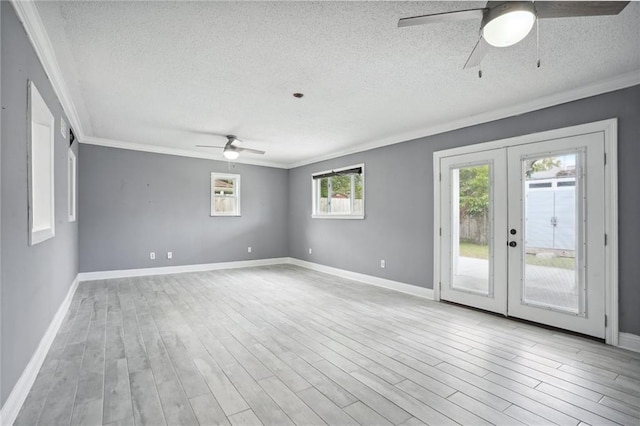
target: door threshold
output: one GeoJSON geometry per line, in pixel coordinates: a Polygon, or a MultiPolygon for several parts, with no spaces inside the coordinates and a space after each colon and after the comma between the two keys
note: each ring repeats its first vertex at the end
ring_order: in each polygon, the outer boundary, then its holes
{"type": "Polygon", "coordinates": [[[462,304],[441,299],[440,302],[450,305],[487,314],[492,316],[506,319],[512,321],[537,327],[538,328],[554,331],[568,336],[581,338],[590,340],[591,341],[606,344],[605,338],[603,339],[588,335],[540,323],[528,320],[497,313],[489,311],[479,308],[462,304]]]}

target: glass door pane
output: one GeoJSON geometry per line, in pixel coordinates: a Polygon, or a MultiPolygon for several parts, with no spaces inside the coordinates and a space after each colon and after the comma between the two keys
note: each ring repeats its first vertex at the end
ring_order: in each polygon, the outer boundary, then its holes
{"type": "Polygon", "coordinates": [[[501,149],[465,154],[442,158],[440,162],[441,177],[439,186],[441,225],[439,242],[441,255],[439,268],[441,272],[440,297],[444,300],[477,307],[494,312],[505,314],[507,309],[507,265],[505,260],[507,256],[506,233],[507,214],[506,193],[507,189],[506,162],[506,151],[501,149]]]}
{"type": "Polygon", "coordinates": [[[580,198],[578,192],[582,186],[582,181],[576,170],[581,170],[581,153],[573,153],[527,158],[522,159],[524,204],[524,258],[523,303],[574,314],[584,313],[581,297],[584,287],[580,272],[580,248],[577,244],[582,227],[582,209],[577,202],[580,198]]]}
{"type": "Polygon", "coordinates": [[[453,208],[451,242],[452,288],[486,295],[491,294],[492,284],[489,259],[491,254],[490,239],[491,232],[490,219],[490,206],[491,194],[490,179],[491,171],[489,163],[452,169],[451,199],[453,208]]]}

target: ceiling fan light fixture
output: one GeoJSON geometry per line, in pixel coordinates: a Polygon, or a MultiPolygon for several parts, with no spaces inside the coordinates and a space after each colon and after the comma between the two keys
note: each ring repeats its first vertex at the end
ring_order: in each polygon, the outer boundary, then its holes
{"type": "Polygon", "coordinates": [[[507,2],[507,3],[489,10],[484,16],[482,26],[482,35],[486,42],[495,47],[505,47],[513,45],[524,39],[530,32],[536,20],[535,10],[532,2],[507,2]]]}
{"type": "Polygon", "coordinates": [[[234,160],[238,158],[239,156],[239,152],[235,150],[227,148],[225,148],[223,152],[224,157],[230,160],[234,160]]]}

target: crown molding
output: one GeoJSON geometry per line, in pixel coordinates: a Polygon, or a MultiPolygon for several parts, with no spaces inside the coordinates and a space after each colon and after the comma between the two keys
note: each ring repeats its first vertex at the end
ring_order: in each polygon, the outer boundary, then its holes
{"type": "MultiPolygon", "coordinates": [[[[613,91],[640,84],[640,70],[635,70],[609,79],[602,80],[582,87],[554,94],[504,108],[422,128],[371,141],[343,150],[290,163],[269,162],[243,158],[233,161],[238,163],[289,169],[395,144],[506,118],[613,91]]],[[[129,142],[89,136],[85,132],[75,106],[66,85],[52,45],[33,0],[10,0],[30,39],[75,132],[80,143],[147,152],[188,157],[227,161],[222,155],[210,155],[196,151],[129,142]]]]}
{"type": "Polygon", "coordinates": [[[46,74],[49,78],[56,94],[78,139],[81,141],[85,134],[82,124],[64,79],[52,45],[36,6],[33,0],[10,0],[13,6],[19,19],[22,23],[29,38],[44,69],[46,74]]]}
{"type": "Polygon", "coordinates": [[[417,139],[490,122],[578,100],[634,86],[640,84],[640,69],[603,80],[578,88],[558,93],[493,111],[486,112],[408,132],[403,133],[358,145],[348,149],[287,164],[286,168],[291,169],[373,149],[417,139]]]}
{"type": "MultiPolygon", "coordinates": [[[[178,148],[129,142],[104,138],[99,138],[91,136],[86,136],[79,142],[85,144],[145,152],[152,153],[195,158],[221,161],[225,162],[229,162],[222,154],[222,148],[219,154],[209,154],[201,152],[178,148]]],[[[235,163],[286,169],[286,164],[256,160],[242,156],[230,162],[235,163]]]]}
{"type": "MultiPolygon", "coordinates": [[[[291,169],[373,149],[417,139],[502,119],[606,93],[640,84],[640,72],[634,71],[579,88],[539,98],[534,100],[500,109],[479,114],[421,129],[403,133],[356,146],[349,149],[340,151],[287,164],[242,158],[233,161],[239,163],[278,168],[291,169]]],[[[222,155],[212,155],[190,150],[129,142],[85,136],[81,143],[117,148],[188,157],[227,161],[222,155]]]]}

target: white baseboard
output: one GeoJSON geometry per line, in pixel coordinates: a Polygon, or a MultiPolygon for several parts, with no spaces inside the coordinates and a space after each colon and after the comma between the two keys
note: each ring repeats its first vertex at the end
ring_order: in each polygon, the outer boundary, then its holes
{"type": "Polygon", "coordinates": [[[87,272],[79,273],[78,276],[79,281],[86,281],[104,279],[122,278],[142,276],[161,275],[179,273],[208,271],[224,269],[232,269],[249,267],[264,266],[287,263],[289,263],[289,258],[276,258],[241,261],[226,262],[203,264],[186,265],[162,267],[121,270],[87,272]]]}
{"type": "Polygon", "coordinates": [[[298,266],[313,270],[330,274],[372,285],[389,289],[431,300],[433,300],[434,295],[432,289],[417,286],[364,274],[354,272],[293,258],[289,258],[289,263],[298,266]]]}
{"type": "Polygon", "coordinates": [[[630,350],[636,352],[640,352],[640,336],[629,333],[620,332],[619,337],[618,346],[622,348],[630,350]]]}
{"type": "Polygon", "coordinates": [[[78,286],[79,280],[76,276],[65,298],[61,304],[41,340],[38,346],[14,387],[1,410],[0,417],[2,425],[12,425],[16,419],[35,381],[40,369],[66,315],[78,286]]]}
{"type": "Polygon", "coordinates": [[[433,300],[433,290],[400,282],[340,269],[289,257],[241,261],[162,267],[90,272],[78,273],[78,281],[83,281],[144,276],[207,271],[284,264],[291,264],[368,284],[401,292],[428,299],[433,300]]]}

